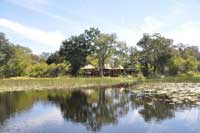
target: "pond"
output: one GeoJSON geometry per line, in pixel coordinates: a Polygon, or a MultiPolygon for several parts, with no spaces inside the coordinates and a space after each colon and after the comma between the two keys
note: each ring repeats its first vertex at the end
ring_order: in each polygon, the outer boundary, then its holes
{"type": "Polygon", "coordinates": [[[165,94],[142,94],[138,92],[132,92],[123,88],[113,89],[109,88],[107,89],[96,89],[68,90],[31,91],[5,92],[0,94],[0,132],[38,133],[36,132],[49,133],[59,132],[80,133],[96,132],[105,133],[129,132],[150,133],[178,133],[176,132],[186,133],[190,132],[195,133],[200,133],[200,106],[191,102],[178,102],[178,103],[170,101],[165,94]]]}

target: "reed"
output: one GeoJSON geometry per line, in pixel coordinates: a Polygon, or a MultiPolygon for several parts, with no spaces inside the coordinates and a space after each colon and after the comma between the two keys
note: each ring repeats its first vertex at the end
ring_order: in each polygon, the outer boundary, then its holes
{"type": "Polygon", "coordinates": [[[9,91],[28,90],[34,90],[53,89],[65,89],[82,88],[104,86],[109,86],[134,82],[135,80],[134,78],[124,77],[118,77],[114,78],[108,77],[99,78],[101,77],[96,78],[92,77],[93,78],[75,77],[67,77],[49,78],[27,78],[21,77],[23,78],[19,78],[1,79],[0,82],[0,91],[9,91]]]}

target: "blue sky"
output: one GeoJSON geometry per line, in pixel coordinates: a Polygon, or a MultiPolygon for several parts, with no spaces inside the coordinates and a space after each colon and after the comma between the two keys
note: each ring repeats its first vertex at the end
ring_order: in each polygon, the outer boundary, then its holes
{"type": "Polygon", "coordinates": [[[86,29],[90,27],[98,27],[102,32],[111,33],[116,33],[119,39],[127,42],[128,46],[134,46],[141,37],[143,33],[159,33],[169,38],[174,39],[174,43],[178,43],[181,42],[185,44],[196,45],[200,46],[200,0],[0,0],[0,32],[4,32],[12,43],[24,45],[32,49],[34,53],[38,54],[44,51],[47,52],[53,52],[59,49],[62,41],[72,35],[80,34],[86,29]]]}

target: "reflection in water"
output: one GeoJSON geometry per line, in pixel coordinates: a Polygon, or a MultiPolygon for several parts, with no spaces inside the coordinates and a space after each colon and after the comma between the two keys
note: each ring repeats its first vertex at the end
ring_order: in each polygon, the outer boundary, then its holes
{"type": "Polygon", "coordinates": [[[63,115],[66,120],[70,120],[74,122],[78,122],[83,124],[86,125],[89,130],[93,130],[94,131],[98,130],[104,125],[114,123],[112,124],[117,123],[117,118],[128,112],[128,107],[126,104],[129,102],[124,100],[127,100],[121,96],[120,95],[115,93],[115,94],[106,93],[107,92],[103,89],[93,93],[95,94],[87,95],[81,91],[76,91],[72,92],[70,97],[58,97],[60,96],[49,97],[49,100],[59,105],[63,114],[63,115]]]}
{"type": "Polygon", "coordinates": [[[158,121],[160,121],[165,119],[174,117],[174,112],[178,106],[178,105],[175,106],[166,102],[163,99],[162,101],[162,97],[137,97],[133,95],[131,98],[133,102],[133,106],[141,106],[144,108],[139,111],[139,112],[143,117],[145,120],[146,121],[151,121],[152,119],[158,121]]]}
{"type": "MultiPolygon", "coordinates": [[[[116,89],[86,90],[66,91],[42,91],[20,92],[14,92],[0,93],[0,131],[6,126],[8,126],[7,120],[16,117],[20,114],[23,115],[24,111],[31,110],[35,104],[39,102],[50,103],[49,108],[56,106],[61,112],[65,122],[71,122],[75,125],[80,124],[86,127],[88,131],[99,131],[107,125],[113,125],[112,129],[113,128],[121,127],[123,119],[121,118],[126,118],[130,114],[135,112],[144,120],[143,125],[146,123],[159,122],[175,119],[179,115],[184,122],[184,117],[181,116],[181,113],[177,114],[177,112],[181,112],[191,110],[191,108],[196,111],[195,116],[199,118],[199,110],[198,107],[191,107],[194,105],[181,103],[182,104],[173,104],[167,101],[165,95],[150,95],[152,96],[145,95],[141,96],[127,92],[116,89]]],[[[36,109],[33,118],[38,113],[36,109]]],[[[47,112],[49,111],[45,108],[41,108],[47,112]]],[[[196,121],[200,122],[198,118],[196,121]]],[[[130,118],[133,116],[129,116],[130,118]]]]}

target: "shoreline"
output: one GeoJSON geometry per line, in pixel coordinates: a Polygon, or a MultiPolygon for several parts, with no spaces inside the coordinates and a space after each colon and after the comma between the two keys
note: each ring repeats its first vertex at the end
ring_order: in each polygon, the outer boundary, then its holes
{"type": "Polygon", "coordinates": [[[132,89],[141,85],[148,85],[150,86],[154,84],[154,85],[165,84],[165,85],[170,84],[182,85],[187,84],[195,84],[200,86],[200,78],[194,77],[167,77],[163,79],[140,79],[132,77],[67,77],[47,78],[39,78],[19,77],[15,77],[17,78],[0,79],[0,93],[3,92],[21,91],[38,90],[60,90],[91,89],[99,89],[112,88],[131,87],[132,89]]]}
{"type": "Polygon", "coordinates": [[[134,83],[135,83],[136,80],[133,78],[107,78],[109,77],[103,78],[82,78],[78,77],[80,78],[40,78],[28,79],[30,78],[24,79],[6,79],[0,80],[0,93],[3,92],[21,91],[38,90],[61,90],[80,89],[97,89],[114,88],[125,87],[129,86],[134,83]]]}

